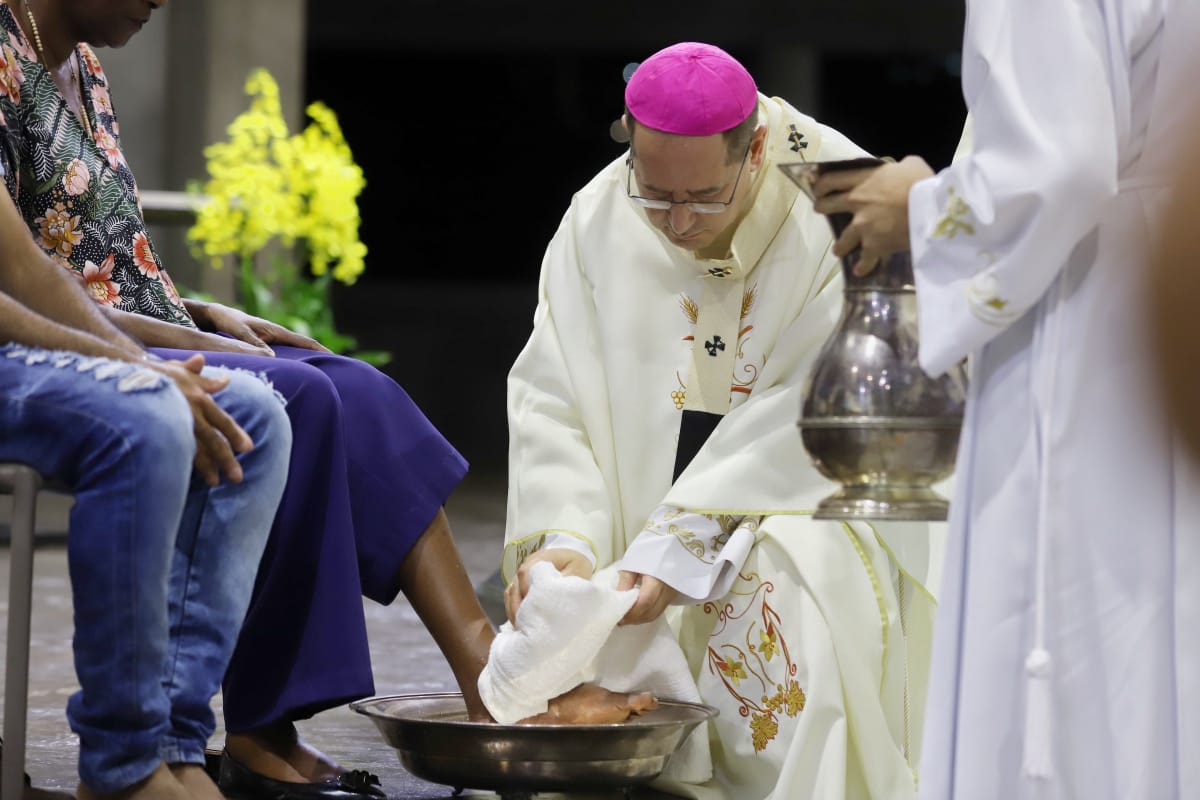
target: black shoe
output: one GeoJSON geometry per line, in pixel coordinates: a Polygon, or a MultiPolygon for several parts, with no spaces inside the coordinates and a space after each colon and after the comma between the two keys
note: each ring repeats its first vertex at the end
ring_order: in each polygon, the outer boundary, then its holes
{"type": "Polygon", "coordinates": [[[344,773],[338,777],[318,783],[280,781],[257,773],[242,765],[226,752],[222,754],[218,784],[221,791],[232,800],[375,800],[388,797],[381,788],[378,777],[363,770],[354,770],[344,773]]]}
{"type": "Polygon", "coordinates": [[[204,770],[214,784],[218,783],[220,774],[220,767],[223,751],[209,748],[206,748],[204,752],[204,770]]]}

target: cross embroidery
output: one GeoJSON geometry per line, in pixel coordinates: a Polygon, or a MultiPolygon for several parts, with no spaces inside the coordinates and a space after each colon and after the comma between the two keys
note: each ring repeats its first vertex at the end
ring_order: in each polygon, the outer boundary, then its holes
{"type": "Polygon", "coordinates": [[[726,267],[713,267],[708,270],[710,276],[719,278],[729,276],[733,271],[732,267],[724,266],[726,267]]]}
{"type": "Polygon", "coordinates": [[[723,351],[726,349],[726,345],[719,335],[714,335],[711,341],[706,341],[704,346],[711,357],[716,357],[718,350],[723,351]]]}
{"type": "Polygon", "coordinates": [[[794,124],[788,126],[790,132],[787,138],[792,144],[790,149],[796,153],[803,149],[807,149],[808,145],[803,134],[799,132],[794,124]]]}
{"type": "Polygon", "coordinates": [[[950,187],[948,194],[947,203],[944,216],[936,225],[932,238],[941,238],[952,239],[960,232],[973,236],[975,232],[974,226],[964,220],[971,215],[971,210],[964,200],[950,187]]]}

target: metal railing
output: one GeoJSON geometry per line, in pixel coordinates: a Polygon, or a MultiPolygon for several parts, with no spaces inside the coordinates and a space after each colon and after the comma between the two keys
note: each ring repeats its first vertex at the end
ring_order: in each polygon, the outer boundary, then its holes
{"type": "Polygon", "coordinates": [[[143,190],[140,194],[143,212],[147,223],[152,224],[190,225],[194,222],[198,210],[206,200],[206,196],[177,191],[143,190]]]}

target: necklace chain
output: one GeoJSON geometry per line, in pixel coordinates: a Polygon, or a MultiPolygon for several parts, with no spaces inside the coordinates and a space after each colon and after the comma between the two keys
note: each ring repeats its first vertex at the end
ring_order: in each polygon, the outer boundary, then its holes
{"type": "MultiPolygon", "coordinates": [[[[79,117],[89,138],[94,138],[92,127],[87,114],[82,75],[82,67],[79,61],[77,53],[73,52],[75,56],[71,71],[71,81],[76,87],[80,105],[79,117]]],[[[50,68],[46,56],[38,25],[30,7],[28,0],[24,0],[23,4],[25,9],[26,16],[29,22],[35,46],[40,60],[48,72],[50,68]]]]}

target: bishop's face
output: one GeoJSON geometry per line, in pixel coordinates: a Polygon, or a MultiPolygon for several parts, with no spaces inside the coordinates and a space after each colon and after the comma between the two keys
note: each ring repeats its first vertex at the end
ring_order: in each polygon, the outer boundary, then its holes
{"type": "Polygon", "coordinates": [[[637,125],[631,142],[630,193],[638,199],[649,221],[675,245],[692,252],[704,249],[739,219],[750,201],[752,174],[761,163],[765,130],[757,131],[747,151],[731,161],[725,137],[721,134],[702,137],[683,136],[664,133],[637,125]],[[645,207],[645,200],[669,205],[664,209],[645,207]],[[715,210],[719,213],[699,213],[695,204],[715,210]]]}

